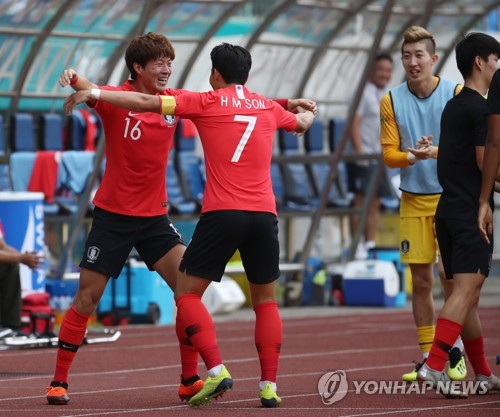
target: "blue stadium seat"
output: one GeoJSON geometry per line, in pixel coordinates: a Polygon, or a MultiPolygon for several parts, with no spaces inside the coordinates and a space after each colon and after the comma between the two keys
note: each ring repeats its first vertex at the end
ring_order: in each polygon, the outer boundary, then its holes
{"type": "Polygon", "coordinates": [[[12,191],[12,188],[10,180],[9,164],[5,163],[0,163],[0,191],[12,191]]]}
{"type": "Polygon", "coordinates": [[[178,175],[175,167],[174,156],[175,152],[173,148],[170,150],[166,174],[166,184],[170,214],[192,214],[196,212],[199,207],[197,206],[196,202],[186,200],[183,194],[178,175]]]}
{"type": "Polygon", "coordinates": [[[65,212],[76,213],[94,168],[94,164],[95,152],[87,151],[65,151],[61,153],[61,160],[59,166],[58,192],[55,198],[56,202],[65,212]]]}
{"type": "MultiPolygon", "coordinates": [[[[318,202],[317,195],[311,182],[304,163],[291,162],[280,165],[283,178],[285,195],[285,205],[296,210],[302,210],[309,211],[312,207],[317,206],[318,202]]],[[[298,138],[285,130],[279,129],[279,146],[281,154],[286,155],[299,155],[300,153],[298,142],[298,138]]]]}
{"type": "MultiPolygon", "coordinates": [[[[0,163],[0,191],[11,191],[12,189],[10,181],[9,168],[9,163],[0,163]]],[[[6,152],[5,147],[3,125],[3,117],[0,113],[0,156],[4,156],[6,152]]]]}
{"type": "Polygon", "coordinates": [[[272,184],[273,192],[275,196],[278,212],[284,208],[284,187],[281,173],[279,165],[276,163],[272,163],[270,168],[270,172],[272,184]]]}
{"type": "Polygon", "coordinates": [[[34,123],[33,116],[29,113],[15,113],[11,116],[10,133],[10,148],[12,152],[25,151],[31,152],[36,151],[35,145],[34,128],[34,123]]]}
{"type": "Polygon", "coordinates": [[[342,134],[345,127],[345,119],[333,119],[333,118],[329,120],[329,141],[330,149],[333,153],[335,151],[342,134]]]}
{"type": "Polygon", "coordinates": [[[63,140],[62,136],[63,128],[62,115],[55,113],[45,113],[40,115],[39,119],[38,142],[38,146],[39,150],[63,150],[63,140]]]}
{"type": "Polygon", "coordinates": [[[73,113],[67,116],[65,128],[66,135],[66,139],[65,148],[71,150],[84,150],[85,146],[85,142],[86,124],[84,118],[78,110],[74,110],[73,113]]]}
{"type": "Polygon", "coordinates": [[[0,156],[4,156],[6,152],[4,137],[3,117],[3,115],[0,114],[0,156]]]}
{"type": "MultiPolygon", "coordinates": [[[[305,134],[304,139],[304,143],[307,155],[320,155],[324,154],[324,134],[323,124],[320,120],[315,120],[312,125],[305,134]]],[[[330,170],[330,166],[328,163],[316,162],[307,165],[308,172],[311,178],[318,195],[322,192],[325,183],[330,170]]],[[[351,205],[351,200],[339,184],[337,176],[330,188],[327,205],[335,207],[347,207],[351,205]]]]}
{"type": "Polygon", "coordinates": [[[25,152],[21,151],[11,153],[10,158],[10,171],[13,191],[26,191],[30,180],[36,155],[36,152],[25,152]]]}
{"type": "MultiPolygon", "coordinates": [[[[337,168],[336,185],[338,191],[340,196],[348,198],[351,203],[355,196],[349,192],[348,181],[347,167],[345,162],[339,161],[337,168]]],[[[329,119],[328,137],[328,141],[330,150],[333,153],[336,149],[339,142],[342,134],[345,127],[345,120],[341,119],[329,119]]]]}
{"type": "Polygon", "coordinates": [[[179,177],[185,200],[190,201],[194,201],[200,208],[203,200],[205,180],[202,170],[201,159],[195,153],[195,137],[182,137],[180,126],[177,126],[175,138],[175,164],[179,177]]]}

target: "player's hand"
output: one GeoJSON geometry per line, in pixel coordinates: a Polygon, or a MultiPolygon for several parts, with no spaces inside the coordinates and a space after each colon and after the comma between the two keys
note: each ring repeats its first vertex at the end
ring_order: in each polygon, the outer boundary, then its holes
{"type": "Polygon", "coordinates": [[[71,114],[74,107],[79,104],[89,101],[94,101],[91,95],[91,90],[81,90],[70,95],[65,101],[63,105],[64,110],[67,115],[71,114]]]}
{"type": "Polygon", "coordinates": [[[287,110],[293,113],[304,112],[302,111],[308,110],[312,112],[315,116],[317,113],[317,105],[315,101],[307,99],[301,98],[297,99],[289,99],[288,102],[287,110]]]}
{"type": "Polygon", "coordinates": [[[420,140],[416,143],[415,149],[419,149],[423,148],[427,146],[432,146],[432,142],[433,136],[431,135],[427,136],[422,136],[420,140]]]}
{"type": "Polygon", "coordinates": [[[489,236],[492,236],[493,232],[493,218],[491,208],[488,202],[484,202],[479,204],[478,217],[478,227],[482,238],[489,244],[490,242],[489,236]]]}
{"type": "Polygon", "coordinates": [[[68,68],[70,69],[65,69],[61,74],[59,80],[59,84],[63,87],[69,86],[74,78],[77,77],[76,71],[74,69],[68,68]]]}
{"type": "Polygon", "coordinates": [[[423,160],[433,158],[435,158],[437,153],[435,147],[431,145],[427,145],[420,148],[419,149],[415,148],[408,148],[408,151],[414,155],[415,155],[416,159],[419,160],[423,160]]]}
{"type": "Polygon", "coordinates": [[[45,258],[37,252],[33,251],[34,252],[27,252],[21,255],[21,263],[27,266],[31,269],[33,269],[38,268],[45,258]]]}

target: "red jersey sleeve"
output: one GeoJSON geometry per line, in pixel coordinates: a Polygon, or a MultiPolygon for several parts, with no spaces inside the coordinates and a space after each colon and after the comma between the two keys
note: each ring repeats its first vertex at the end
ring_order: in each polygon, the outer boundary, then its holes
{"type": "Polygon", "coordinates": [[[274,111],[276,117],[277,123],[277,128],[282,128],[289,132],[295,130],[297,123],[296,116],[292,113],[286,110],[282,107],[275,101],[273,101],[274,111]]]}
{"type": "Polygon", "coordinates": [[[286,98],[278,98],[273,100],[286,110],[288,109],[288,99],[286,98]]]}

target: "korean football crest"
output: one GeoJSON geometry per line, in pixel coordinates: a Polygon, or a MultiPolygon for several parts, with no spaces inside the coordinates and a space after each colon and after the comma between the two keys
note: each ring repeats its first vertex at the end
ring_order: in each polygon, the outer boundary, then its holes
{"type": "Polygon", "coordinates": [[[87,253],[87,261],[91,263],[94,263],[97,259],[99,255],[100,251],[100,249],[99,248],[95,246],[90,246],[87,253]]]}

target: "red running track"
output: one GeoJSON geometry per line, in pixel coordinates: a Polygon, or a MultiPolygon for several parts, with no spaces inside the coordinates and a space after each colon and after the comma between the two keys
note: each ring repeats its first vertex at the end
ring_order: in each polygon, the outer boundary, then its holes
{"type": "MultiPolygon", "coordinates": [[[[235,381],[234,389],[218,401],[199,409],[191,409],[177,398],[179,375],[179,358],[173,326],[131,326],[122,328],[122,337],[115,344],[87,345],[82,347],[76,357],[70,376],[70,404],[63,406],[48,406],[44,397],[45,388],[50,381],[55,361],[55,349],[44,349],[0,351],[0,417],[41,416],[45,417],[122,416],[126,417],[211,416],[224,417],[257,416],[306,416],[323,417],[388,416],[489,417],[500,416],[500,392],[482,396],[473,395],[463,400],[448,400],[434,392],[402,394],[372,393],[379,381],[400,381],[401,374],[412,368],[411,360],[420,358],[411,313],[405,310],[374,310],[369,313],[350,312],[345,308],[342,316],[284,319],[284,340],[280,362],[278,386],[283,403],[279,409],[261,409],[258,397],[259,366],[253,340],[253,321],[216,323],[222,356],[235,381]],[[342,400],[330,405],[324,405],[316,387],[322,375],[337,370],[345,371],[349,382],[347,395],[342,400]],[[358,383],[363,380],[370,381],[367,391],[355,392],[354,380],[358,383]]],[[[500,353],[500,307],[481,309],[487,356],[494,373],[500,374],[500,367],[494,364],[495,354],[500,353]]],[[[200,372],[205,376],[204,366],[200,363],[200,372]]]]}

